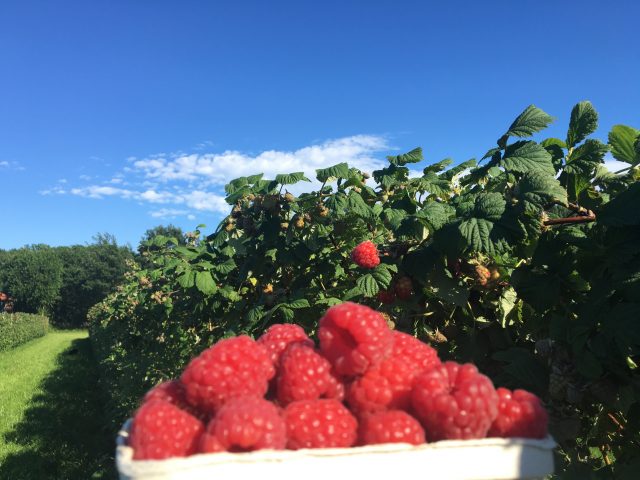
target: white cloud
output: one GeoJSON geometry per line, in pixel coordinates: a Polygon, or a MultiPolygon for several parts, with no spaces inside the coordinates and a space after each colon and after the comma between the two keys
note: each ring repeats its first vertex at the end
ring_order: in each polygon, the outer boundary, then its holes
{"type": "Polygon", "coordinates": [[[188,211],[184,210],[167,208],[163,208],[158,210],[152,211],[149,212],[152,217],[157,218],[162,218],[166,219],[175,218],[179,216],[183,216],[188,214],[188,211]]]}
{"type": "Polygon", "coordinates": [[[373,157],[373,154],[389,148],[385,139],[379,136],[359,135],[329,141],[292,151],[269,150],[253,156],[236,151],[226,151],[220,154],[192,154],[175,156],[168,159],[155,156],[151,158],[134,161],[133,166],[147,178],[162,182],[181,181],[200,181],[210,185],[222,186],[235,178],[264,172],[266,178],[272,178],[277,174],[303,170],[307,176],[314,177],[316,169],[347,161],[353,167],[369,171],[380,167],[384,164],[373,157]]]}
{"type": "Polygon", "coordinates": [[[9,162],[7,161],[0,161],[0,167],[4,167],[8,168],[9,166],[9,162]]]}
{"type": "MultiPolygon", "coordinates": [[[[137,201],[143,204],[164,204],[163,208],[149,211],[150,216],[158,218],[171,218],[184,215],[190,220],[196,220],[195,211],[227,214],[231,208],[226,202],[222,187],[234,178],[261,173],[267,178],[274,178],[276,174],[303,171],[308,178],[315,179],[315,170],[343,162],[367,172],[383,167],[384,163],[375,157],[380,151],[391,149],[384,137],[369,135],[358,135],[323,142],[292,151],[270,150],[253,155],[231,150],[220,153],[191,153],[155,154],[143,159],[132,157],[126,159],[127,164],[118,172],[109,176],[110,180],[86,186],[70,188],[65,191],[58,187],[40,193],[45,194],[60,193],[95,199],[118,198],[137,201]]],[[[296,193],[317,187],[315,180],[313,185],[308,183],[288,189],[296,193]]],[[[212,142],[206,140],[196,147],[212,147],[212,142]]],[[[86,181],[97,178],[82,174],[79,179],[86,181]]]]}

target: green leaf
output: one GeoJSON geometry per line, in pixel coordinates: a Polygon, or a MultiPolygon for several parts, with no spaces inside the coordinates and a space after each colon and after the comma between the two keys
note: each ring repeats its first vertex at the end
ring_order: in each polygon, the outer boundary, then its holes
{"type": "Polygon", "coordinates": [[[598,222],[604,225],[615,226],[635,226],[640,225],[640,182],[634,182],[629,188],[618,195],[604,206],[598,216],[598,222]]]}
{"type": "Polygon", "coordinates": [[[441,265],[438,265],[431,273],[429,277],[432,292],[439,298],[444,301],[462,308],[467,305],[469,297],[469,291],[455,279],[451,276],[450,272],[441,265]]]}
{"type": "Polygon", "coordinates": [[[500,164],[508,172],[513,172],[522,173],[534,171],[554,175],[555,171],[552,162],[551,155],[540,145],[532,141],[519,141],[507,147],[500,164]]]}
{"type": "Polygon", "coordinates": [[[378,284],[372,274],[367,273],[356,280],[356,284],[361,293],[366,297],[374,297],[378,293],[379,289],[378,284]]]}
{"type": "Polygon", "coordinates": [[[537,172],[531,172],[524,175],[515,188],[515,195],[524,205],[525,211],[534,213],[538,213],[551,204],[556,202],[566,206],[567,204],[567,193],[558,180],[552,176],[537,172]]]}
{"type": "Polygon", "coordinates": [[[258,173],[260,174],[257,174],[246,177],[247,181],[248,184],[252,184],[252,185],[260,181],[262,178],[264,174],[262,173],[258,173]]]}
{"type": "Polygon", "coordinates": [[[506,328],[507,322],[507,318],[510,313],[514,308],[518,298],[515,290],[511,287],[503,290],[498,301],[498,310],[500,322],[503,328],[506,328]]]}
{"type": "Polygon", "coordinates": [[[561,282],[557,275],[542,273],[535,271],[528,266],[522,266],[512,272],[511,282],[520,297],[526,302],[539,312],[546,310],[555,305],[559,298],[561,287],[561,282]]]}
{"type": "Polygon", "coordinates": [[[183,274],[178,277],[177,276],[177,281],[180,286],[185,289],[193,287],[195,283],[195,272],[188,270],[190,271],[187,271],[183,274]]]}
{"type": "Polygon", "coordinates": [[[396,156],[387,156],[388,161],[393,165],[402,166],[409,163],[415,163],[419,162],[423,160],[423,153],[421,147],[418,147],[407,153],[396,156]]]}
{"type": "Polygon", "coordinates": [[[209,271],[200,271],[195,273],[195,284],[198,290],[207,295],[217,292],[217,287],[209,271]]]}
{"type": "Polygon", "coordinates": [[[295,315],[294,311],[286,306],[281,306],[278,311],[279,311],[287,322],[294,320],[295,316],[295,315]]]}
{"type": "Polygon", "coordinates": [[[437,173],[438,173],[446,169],[446,167],[453,163],[453,159],[447,158],[438,162],[430,165],[424,168],[423,173],[426,174],[430,172],[437,173]]]}
{"type": "Polygon", "coordinates": [[[451,190],[451,185],[450,180],[443,176],[439,176],[432,172],[428,172],[422,177],[412,179],[412,184],[416,186],[417,190],[426,192],[441,197],[448,197],[451,190]]]}
{"type": "Polygon", "coordinates": [[[350,191],[348,196],[347,209],[352,213],[366,220],[373,219],[373,213],[371,209],[362,198],[361,195],[354,191],[350,191]]]}
{"type": "Polygon", "coordinates": [[[447,179],[447,180],[452,181],[454,177],[462,173],[466,170],[474,168],[477,164],[476,160],[473,158],[461,163],[450,169],[441,174],[440,176],[447,179]]]}
{"type": "Polygon", "coordinates": [[[392,275],[388,269],[386,264],[380,264],[371,273],[374,278],[378,284],[379,287],[384,289],[388,288],[391,283],[392,279],[392,275]]]}
{"type": "Polygon", "coordinates": [[[387,208],[383,210],[382,216],[389,224],[392,230],[396,230],[401,224],[404,219],[407,215],[406,211],[402,209],[387,208]]]}
{"type": "Polygon", "coordinates": [[[278,183],[282,185],[289,185],[297,183],[301,181],[305,181],[310,182],[310,181],[306,176],[305,178],[304,172],[293,172],[295,173],[284,174],[280,174],[276,175],[275,180],[278,183]]]}
{"type": "Polygon", "coordinates": [[[573,150],[567,159],[567,163],[564,169],[565,172],[578,175],[583,175],[591,178],[599,164],[604,163],[604,156],[608,150],[607,146],[599,141],[592,139],[588,139],[584,143],[573,150]]]}
{"type": "Polygon", "coordinates": [[[566,139],[566,144],[568,148],[572,148],[583,140],[597,129],[598,123],[598,115],[592,104],[588,101],[581,101],[573,107],[566,139]]]}
{"type": "Polygon", "coordinates": [[[640,133],[640,131],[628,126],[622,125],[615,125],[609,133],[608,138],[612,153],[617,160],[635,165],[640,162],[640,156],[636,150],[634,145],[640,133]]]}
{"type": "Polygon", "coordinates": [[[220,273],[224,275],[228,274],[236,268],[236,264],[234,260],[232,259],[228,259],[225,261],[217,264],[214,268],[216,272],[220,273]]]}
{"type": "Polygon", "coordinates": [[[440,202],[430,201],[425,204],[416,214],[416,216],[427,221],[433,230],[437,230],[447,223],[455,211],[451,206],[440,202]]]}
{"type": "Polygon", "coordinates": [[[505,136],[523,137],[527,137],[531,136],[535,133],[544,129],[555,119],[534,105],[530,105],[518,116],[509,128],[505,136]]]}
{"type": "Polygon", "coordinates": [[[300,298],[292,301],[287,304],[288,307],[292,309],[296,309],[309,308],[310,306],[309,302],[308,300],[304,298],[300,298]]]}
{"type": "Polygon", "coordinates": [[[224,187],[225,188],[225,192],[230,195],[236,192],[242,187],[248,184],[248,180],[247,177],[240,177],[238,178],[233,180],[224,187]]]}
{"type": "Polygon", "coordinates": [[[316,169],[316,176],[317,180],[324,183],[325,182],[335,181],[339,178],[345,179],[349,177],[350,171],[347,163],[340,163],[333,166],[327,168],[321,169],[316,169]]]}
{"type": "Polygon", "coordinates": [[[506,363],[502,371],[515,381],[508,382],[512,385],[518,385],[521,387],[528,388],[538,392],[545,391],[547,384],[548,377],[546,369],[536,358],[531,352],[523,348],[513,347],[507,350],[497,352],[493,354],[492,359],[506,363]]]}

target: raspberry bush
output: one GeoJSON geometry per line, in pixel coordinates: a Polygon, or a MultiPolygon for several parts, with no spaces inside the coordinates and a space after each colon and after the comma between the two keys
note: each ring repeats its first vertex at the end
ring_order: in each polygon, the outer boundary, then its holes
{"type": "Polygon", "coordinates": [[[144,391],[160,381],[176,377],[192,357],[222,338],[243,334],[257,338],[273,323],[296,323],[312,337],[317,333],[317,320],[332,306],[349,300],[377,308],[396,329],[430,340],[444,361],[473,362],[501,388],[530,390],[542,399],[549,412],[551,433],[561,445],[557,468],[568,476],[591,472],[599,478],[624,475],[640,465],[640,379],[637,366],[640,349],[640,153],[639,130],[620,124],[612,127],[606,143],[590,137],[597,128],[598,114],[586,100],[573,107],[565,139],[537,137],[553,118],[535,106],[527,107],[481,158],[454,165],[450,159],[425,165],[421,148],[389,158],[385,168],[366,173],[342,163],[316,172],[317,187],[297,196],[289,191],[292,185],[310,180],[298,171],[266,179],[260,174],[237,179],[225,186],[230,214],[207,236],[202,225],[188,234],[186,246],[171,238],[156,236],[146,254],[144,266],[133,266],[120,290],[91,310],[91,332],[107,389],[112,392],[117,422],[133,408],[144,391]],[[378,255],[364,268],[355,262],[351,253],[364,242],[372,242],[378,255]],[[606,154],[629,166],[614,174],[603,167],[606,154]]]}

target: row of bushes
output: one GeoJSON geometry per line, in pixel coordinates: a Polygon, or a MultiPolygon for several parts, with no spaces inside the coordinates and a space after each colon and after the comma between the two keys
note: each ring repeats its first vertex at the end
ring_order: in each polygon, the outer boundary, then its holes
{"type": "Polygon", "coordinates": [[[34,314],[16,313],[14,314],[0,313],[0,351],[8,350],[33,339],[44,336],[47,332],[49,327],[49,321],[46,316],[34,314]]]}
{"type": "Polygon", "coordinates": [[[552,433],[559,444],[558,469],[565,478],[611,478],[640,467],[640,214],[640,131],[623,125],[613,126],[606,143],[589,137],[597,128],[597,114],[590,102],[580,102],[571,112],[566,139],[530,140],[554,119],[533,105],[520,114],[479,161],[471,160],[452,167],[449,159],[428,165],[416,176],[416,164],[424,160],[420,149],[388,158],[388,165],[370,174],[341,163],[315,172],[320,189],[295,196],[286,189],[308,179],[300,172],[278,175],[271,181],[259,174],[236,179],[225,187],[231,212],[206,239],[196,229],[181,246],[177,239],[159,235],[140,264],[127,273],[127,282],[90,311],[90,330],[106,388],[110,391],[116,423],[130,414],[144,391],[159,381],[177,376],[189,359],[222,337],[242,333],[257,336],[273,322],[297,322],[313,335],[319,318],[328,307],[349,299],[381,310],[400,329],[432,342],[442,358],[474,362],[500,386],[529,389],[542,397],[550,413],[552,433]],[[359,268],[350,258],[351,249],[364,240],[373,240],[381,253],[381,263],[373,269],[359,268]],[[615,175],[603,166],[606,153],[629,166],[615,175]]]}
{"type": "Polygon", "coordinates": [[[88,308],[101,300],[114,289],[116,284],[122,281],[122,276],[126,269],[125,261],[133,259],[133,253],[129,247],[118,246],[114,238],[106,233],[97,236],[93,244],[58,247],[52,247],[42,244],[10,250],[0,250],[0,289],[15,298],[15,311],[30,313],[46,313],[54,325],[79,327],[85,325],[88,308]]]}

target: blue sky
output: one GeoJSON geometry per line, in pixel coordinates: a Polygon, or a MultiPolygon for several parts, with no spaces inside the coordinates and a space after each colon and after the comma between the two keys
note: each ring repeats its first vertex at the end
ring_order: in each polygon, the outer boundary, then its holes
{"type": "Polygon", "coordinates": [[[188,231],[201,222],[213,229],[225,209],[221,196],[223,183],[242,174],[308,171],[344,160],[373,169],[385,155],[422,146],[429,162],[452,156],[457,162],[483,155],[521,110],[532,103],[558,118],[547,134],[563,138],[571,107],[580,100],[591,99],[600,114],[599,139],[617,122],[640,127],[640,53],[637,30],[640,6],[637,1],[447,1],[187,1],[131,0],[60,1],[3,0],[0,4],[0,199],[5,217],[0,228],[0,249],[38,243],[57,245],[88,243],[97,232],[108,232],[135,246],[146,229],[171,222],[188,231]]]}

